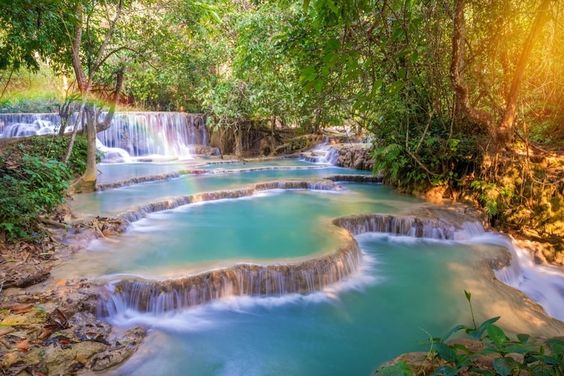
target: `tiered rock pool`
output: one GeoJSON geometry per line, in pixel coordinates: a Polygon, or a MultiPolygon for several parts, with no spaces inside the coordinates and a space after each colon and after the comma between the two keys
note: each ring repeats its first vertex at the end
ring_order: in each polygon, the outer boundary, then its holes
{"type": "MultiPolygon", "coordinates": [[[[82,276],[103,281],[113,297],[104,302],[100,314],[120,329],[140,324],[151,329],[140,350],[112,374],[174,375],[368,375],[381,363],[403,352],[429,349],[424,343],[429,334],[442,335],[456,323],[470,323],[470,315],[463,293],[465,289],[473,293],[476,314],[480,320],[501,314],[501,323],[508,331],[547,335],[564,334],[561,322],[548,318],[521,293],[496,280],[490,266],[490,260],[503,258],[506,249],[489,241],[483,242],[467,237],[461,241],[428,239],[370,233],[356,235],[361,254],[359,262],[327,283],[306,280],[312,287],[298,293],[270,280],[244,296],[225,287],[227,279],[236,280],[242,276],[203,274],[211,295],[206,304],[191,304],[190,281],[167,282],[242,265],[282,267],[332,255],[353,238],[344,228],[335,226],[334,219],[360,214],[404,215],[424,205],[420,200],[397,193],[383,185],[345,182],[319,189],[264,189],[242,198],[213,200],[147,214],[120,236],[91,242],[86,252],[79,253],[55,272],[68,278],[82,276]],[[144,298],[137,282],[153,284],[149,302],[138,303],[144,298]],[[124,300],[118,295],[126,290],[129,295],[124,300]],[[128,286],[119,281],[133,281],[128,286]]],[[[267,181],[294,179],[302,181],[344,174],[366,174],[362,172],[326,166],[312,165],[293,160],[254,163],[198,165],[198,175],[191,174],[78,196],[73,203],[74,211],[85,216],[102,215],[115,216],[133,208],[172,197],[239,188],[267,181]]],[[[132,177],[184,170],[187,166],[180,164],[142,164],[101,166],[107,183],[132,177]]],[[[555,290],[561,289],[562,280],[557,279],[555,290]]],[[[260,277],[262,272],[256,272],[249,279],[260,277]]]]}

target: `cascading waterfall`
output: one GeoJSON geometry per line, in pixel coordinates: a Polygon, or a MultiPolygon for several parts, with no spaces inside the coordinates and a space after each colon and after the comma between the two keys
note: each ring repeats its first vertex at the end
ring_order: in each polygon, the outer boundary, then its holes
{"type": "Polygon", "coordinates": [[[404,236],[433,239],[454,240],[458,237],[455,227],[439,220],[427,219],[423,219],[412,216],[397,216],[387,215],[368,214],[335,219],[334,223],[338,226],[345,228],[351,233],[355,235],[371,232],[391,234],[391,235],[404,236]]]}
{"type": "MultiPolygon", "coordinates": [[[[190,159],[192,155],[192,145],[208,145],[208,135],[205,123],[205,118],[201,115],[176,112],[123,112],[115,114],[110,127],[98,134],[97,147],[105,155],[104,160],[111,162],[122,162],[134,159],[154,159],[158,158],[179,159],[190,159]]],[[[34,114],[25,114],[0,114],[0,138],[8,138],[38,135],[55,134],[58,130],[60,123],[60,116],[54,113],[34,114]]],[[[76,113],[69,123],[75,124],[76,113]]],[[[68,127],[67,132],[73,129],[68,127]]]]}
{"type": "Polygon", "coordinates": [[[54,113],[7,113],[3,114],[0,114],[0,138],[6,138],[21,137],[39,135],[54,134],[58,130],[60,122],[60,118],[58,114],[54,113]]]}
{"type": "Polygon", "coordinates": [[[123,149],[132,157],[147,157],[162,156],[188,160],[192,155],[191,145],[199,144],[207,146],[208,136],[203,117],[179,112],[143,112],[135,113],[130,113],[117,113],[112,122],[112,126],[103,132],[98,133],[98,138],[105,147],[123,149]]]}
{"type": "Polygon", "coordinates": [[[327,164],[336,165],[337,160],[339,156],[339,151],[329,143],[326,139],[323,143],[317,145],[312,149],[310,150],[309,155],[304,155],[303,159],[309,162],[321,164],[327,164]]]}
{"type": "MultiPolygon", "coordinates": [[[[213,300],[234,296],[279,296],[295,293],[306,294],[319,291],[349,276],[359,269],[362,258],[362,254],[357,243],[352,236],[368,232],[380,232],[421,238],[454,239],[457,229],[437,220],[424,219],[408,216],[395,216],[371,214],[338,218],[333,221],[334,226],[346,230],[346,244],[342,246],[334,253],[300,262],[281,265],[263,265],[241,264],[228,268],[211,271],[178,279],[159,281],[138,279],[124,279],[107,285],[98,304],[99,315],[110,317],[125,314],[129,311],[157,314],[207,303],[213,300]]],[[[275,188],[281,184],[268,183],[264,188],[275,188]]],[[[317,185],[313,184],[310,189],[317,185]]]]}
{"type": "Polygon", "coordinates": [[[500,234],[483,232],[480,234],[475,234],[470,240],[475,243],[496,245],[506,248],[511,255],[511,259],[510,264],[505,267],[495,271],[496,278],[508,285],[524,292],[527,296],[541,305],[549,315],[560,320],[564,320],[564,271],[560,268],[548,265],[536,265],[533,259],[527,250],[514,246],[513,242],[508,238],[500,234]]]}
{"type": "Polygon", "coordinates": [[[235,296],[269,297],[297,293],[304,294],[319,291],[351,274],[359,268],[361,253],[355,241],[351,239],[348,245],[342,248],[334,254],[300,263],[281,265],[262,265],[242,264],[227,268],[167,281],[123,280],[109,285],[106,296],[100,301],[98,315],[111,316],[122,314],[128,310],[157,314],[208,303],[213,300],[235,296]]]}
{"type": "Polygon", "coordinates": [[[408,216],[375,215],[371,214],[348,217],[334,220],[336,224],[347,229],[354,235],[369,232],[374,232],[423,238],[461,241],[479,244],[488,244],[497,245],[507,249],[511,256],[510,264],[495,271],[496,278],[506,284],[524,292],[529,297],[544,307],[548,314],[560,320],[564,320],[564,273],[561,269],[545,265],[535,265],[531,257],[526,250],[515,247],[510,239],[498,233],[486,232],[480,222],[464,222],[458,226],[435,219],[421,218],[408,216]]]}

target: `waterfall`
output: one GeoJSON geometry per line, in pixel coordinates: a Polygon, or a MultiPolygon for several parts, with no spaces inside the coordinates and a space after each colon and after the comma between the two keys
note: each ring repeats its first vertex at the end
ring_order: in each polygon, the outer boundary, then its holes
{"type": "Polygon", "coordinates": [[[325,164],[336,165],[337,161],[339,157],[339,151],[334,147],[330,144],[328,140],[325,140],[324,142],[317,145],[312,149],[308,152],[303,154],[302,157],[305,161],[320,164],[325,164]]]}
{"type": "Polygon", "coordinates": [[[54,113],[8,113],[4,114],[0,114],[0,138],[6,138],[21,137],[39,135],[54,134],[58,130],[60,122],[60,118],[58,114],[54,113]]]}
{"type": "Polygon", "coordinates": [[[104,131],[98,133],[98,138],[103,145],[108,148],[117,148],[125,150],[131,157],[143,157],[148,158],[156,156],[162,156],[183,159],[191,158],[192,152],[191,146],[196,144],[207,145],[208,137],[204,122],[203,117],[177,112],[133,112],[129,113],[117,113],[114,117],[111,127],[104,131]]]}
{"type": "Polygon", "coordinates": [[[508,250],[511,256],[510,264],[494,272],[497,279],[508,285],[524,292],[527,296],[541,305],[546,311],[550,315],[560,320],[564,320],[564,271],[558,267],[547,265],[536,265],[533,259],[528,251],[514,245],[510,238],[496,233],[482,233],[481,235],[477,235],[470,240],[474,243],[498,245],[508,250]]]}
{"type": "Polygon", "coordinates": [[[511,257],[509,264],[495,271],[496,278],[502,282],[523,292],[530,298],[540,304],[548,314],[560,320],[564,320],[564,271],[560,268],[547,265],[536,265],[528,251],[514,246],[513,242],[506,236],[492,232],[486,232],[479,222],[464,222],[456,226],[438,219],[422,218],[411,216],[400,216],[369,214],[334,219],[335,224],[348,230],[354,235],[369,232],[387,233],[393,235],[459,241],[477,244],[489,244],[503,247],[510,253],[511,257]]]}
{"type": "MultiPolygon", "coordinates": [[[[165,157],[171,159],[188,159],[192,157],[192,145],[208,145],[208,136],[204,117],[200,115],[177,112],[122,112],[115,114],[110,127],[103,131],[98,133],[97,147],[104,155],[104,160],[118,162],[128,161],[132,159],[152,159],[165,157]]],[[[25,114],[0,114],[0,138],[8,138],[50,134],[56,134],[60,124],[60,116],[54,113],[34,114],[25,114]]],[[[73,127],[69,127],[66,131],[70,131],[73,127]]],[[[69,123],[74,124],[74,119],[69,123]]]]}
{"type": "MultiPolygon", "coordinates": [[[[124,314],[129,311],[148,312],[156,315],[172,311],[207,303],[222,298],[234,296],[253,296],[257,297],[278,296],[297,293],[306,294],[319,291],[349,276],[359,269],[362,255],[352,235],[368,232],[383,232],[401,235],[442,239],[454,239],[455,228],[437,220],[429,220],[408,216],[389,216],[373,214],[334,219],[333,224],[339,228],[346,230],[346,243],[334,253],[295,263],[268,265],[240,264],[232,267],[210,271],[173,280],[148,280],[137,278],[120,280],[106,286],[99,301],[98,315],[109,317],[124,314]]],[[[316,188],[327,189],[327,182],[321,181],[316,183],[296,182],[275,182],[261,183],[247,189],[204,194],[200,197],[182,201],[212,200],[227,195],[237,197],[249,195],[255,190],[277,189],[316,188]]],[[[122,216],[126,221],[137,220],[137,213],[133,213],[132,217],[122,216]]]]}
{"type": "Polygon", "coordinates": [[[339,218],[333,221],[335,224],[346,229],[351,233],[355,235],[370,232],[385,233],[393,235],[432,239],[455,240],[457,232],[455,227],[439,220],[429,219],[423,219],[412,216],[399,216],[371,214],[339,218]]]}
{"type": "Polygon", "coordinates": [[[187,308],[207,303],[213,300],[235,296],[270,297],[296,293],[305,294],[318,291],[347,277],[358,269],[362,255],[355,240],[350,239],[347,245],[333,254],[302,262],[282,265],[265,265],[241,264],[228,268],[211,271],[174,280],[156,281],[139,279],[123,280],[107,285],[98,305],[98,316],[114,316],[131,310],[156,314],[187,308]]]}

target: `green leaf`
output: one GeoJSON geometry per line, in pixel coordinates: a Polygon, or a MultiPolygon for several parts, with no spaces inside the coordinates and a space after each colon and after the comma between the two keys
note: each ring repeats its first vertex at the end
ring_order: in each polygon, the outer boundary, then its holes
{"type": "Polygon", "coordinates": [[[513,369],[517,367],[517,364],[515,360],[511,358],[498,358],[493,361],[493,366],[498,375],[504,376],[508,376],[511,375],[513,369]]]}
{"type": "Polygon", "coordinates": [[[504,332],[501,328],[495,325],[489,325],[487,328],[488,338],[494,342],[497,346],[501,346],[502,345],[507,341],[507,337],[504,332]]]}
{"type": "Polygon", "coordinates": [[[547,346],[548,345],[551,350],[553,355],[557,355],[564,356],[564,339],[562,338],[558,338],[554,337],[556,338],[551,338],[546,341],[547,346]]]}
{"type": "Polygon", "coordinates": [[[489,326],[498,321],[500,318],[499,316],[488,319],[481,324],[477,330],[471,329],[467,329],[466,332],[474,339],[480,339],[489,326]]]}
{"type": "Polygon", "coordinates": [[[459,373],[459,369],[457,368],[447,366],[443,366],[438,368],[437,368],[433,374],[433,375],[437,375],[454,376],[458,374],[459,373]]]}
{"type": "Polygon", "coordinates": [[[443,337],[443,341],[445,341],[449,338],[454,334],[466,328],[464,325],[463,325],[460,324],[455,326],[443,337]]]}
{"type": "Polygon", "coordinates": [[[525,344],[527,343],[530,337],[530,335],[526,334],[517,334],[517,337],[520,342],[520,343],[525,344]]]}
{"type": "Polygon", "coordinates": [[[444,343],[436,343],[438,344],[434,344],[434,349],[437,353],[440,358],[449,362],[455,362],[457,358],[456,352],[454,351],[452,347],[444,343]]]}
{"type": "Polygon", "coordinates": [[[514,344],[506,345],[504,349],[506,353],[512,353],[525,354],[533,350],[534,350],[535,346],[533,345],[521,343],[516,343],[514,344]]]}

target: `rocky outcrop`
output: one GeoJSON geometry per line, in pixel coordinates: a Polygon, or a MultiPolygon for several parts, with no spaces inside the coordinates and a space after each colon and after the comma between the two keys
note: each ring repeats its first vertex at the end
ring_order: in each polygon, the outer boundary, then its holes
{"type": "Polygon", "coordinates": [[[383,177],[380,175],[375,176],[371,175],[336,175],[332,176],[326,177],[327,180],[331,180],[337,182],[344,182],[365,183],[383,183],[383,177]]]}
{"type": "Polygon", "coordinates": [[[66,375],[80,372],[99,371],[104,370],[123,361],[133,354],[144,338],[145,332],[142,328],[133,328],[123,333],[113,334],[110,325],[97,319],[94,315],[98,288],[94,288],[87,282],[68,282],[60,282],[38,292],[12,289],[2,298],[2,307],[0,314],[0,373],[9,375],[34,374],[66,375]]]}
{"type": "Polygon", "coordinates": [[[374,166],[374,162],[371,154],[371,145],[367,143],[346,143],[342,144],[325,142],[326,143],[319,144],[314,148],[300,154],[300,157],[306,161],[314,163],[326,163],[341,167],[363,170],[372,170],[374,166]]]}
{"type": "Polygon", "coordinates": [[[374,161],[371,154],[371,145],[366,143],[349,143],[345,144],[338,144],[331,146],[332,149],[336,150],[337,155],[334,162],[336,166],[351,168],[362,170],[372,170],[374,166],[374,161]]]}

